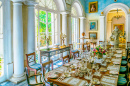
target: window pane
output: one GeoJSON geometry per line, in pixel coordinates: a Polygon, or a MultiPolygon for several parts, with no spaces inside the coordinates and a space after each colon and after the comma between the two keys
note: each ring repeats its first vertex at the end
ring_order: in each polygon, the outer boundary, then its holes
{"type": "Polygon", "coordinates": [[[52,32],[51,26],[51,22],[49,25],[48,23],[48,32],[52,32]]]}
{"type": "Polygon", "coordinates": [[[52,22],[51,21],[51,13],[48,13],[48,23],[52,22]]]}
{"type": "Polygon", "coordinates": [[[45,36],[40,36],[40,47],[45,47],[46,45],[46,43],[45,36]]]}
{"type": "Polygon", "coordinates": [[[41,22],[46,23],[46,12],[41,10],[39,12],[39,17],[40,21],[43,21],[41,22]]]}
{"type": "Polygon", "coordinates": [[[41,22],[40,23],[40,27],[39,32],[41,33],[42,32],[46,32],[46,24],[41,22]]]}
{"type": "Polygon", "coordinates": [[[49,44],[50,45],[52,45],[52,33],[49,33],[49,39],[50,37],[49,44]]]}

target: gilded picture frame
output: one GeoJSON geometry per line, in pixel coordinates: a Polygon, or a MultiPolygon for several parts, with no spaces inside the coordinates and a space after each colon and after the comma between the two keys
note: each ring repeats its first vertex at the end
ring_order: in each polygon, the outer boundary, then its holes
{"type": "Polygon", "coordinates": [[[89,39],[94,38],[92,39],[97,39],[97,32],[89,32],[89,39]]]}
{"type": "Polygon", "coordinates": [[[89,23],[89,31],[97,31],[98,29],[98,21],[96,20],[90,20],[89,23]]]}
{"type": "Polygon", "coordinates": [[[98,2],[96,1],[94,2],[89,2],[89,13],[94,13],[98,12],[98,2]]]}
{"type": "Polygon", "coordinates": [[[116,25],[119,29],[120,30],[121,30],[123,34],[121,35],[124,35],[124,24],[113,24],[113,28],[112,32],[115,28],[116,25]]]}

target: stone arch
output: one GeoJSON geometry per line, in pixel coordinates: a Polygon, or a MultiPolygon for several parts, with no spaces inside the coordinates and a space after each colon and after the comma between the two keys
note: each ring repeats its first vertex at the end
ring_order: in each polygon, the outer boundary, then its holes
{"type": "MultiPolygon", "coordinates": [[[[108,5],[103,11],[103,12],[102,19],[103,17],[105,18],[100,20],[100,22],[105,22],[104,25],[105,26],[101,28],[104,28],[104,35],[105,36],[104,39],[105,41],[106,39],[106,35],[105,35],[107,32],[106,33],[107,25],[107,15],[109,11],[115,8],[119,8],[124,11],[124,12],[126,16],[126,27],[125,25],[126,31],[126,41],[130,41],[130,39],[129,35],[130,37],[129,33],[130,35],[130,30],[127,28],[130,28],[130,24],[129,26],[130,22],[130,19],[129,21],[130,17],[129,12],[129,7],[124,4],[120,3],[115,3],[108,5]]],[[[101,25],[100,24],[100,26],[101,26],[101,25]]]]}
{"type": "Polygon", "coordinates": [[[57,8],[60,12],[64,12],[65,10],[65,4],[66,4],[64,0],[54,0],[55,4],[56,4],[57,8]]]}
{"type": "Polygon", "coordinates": [[[76,10],[79,17],[84,17],[85,13],[83,9],[83,7],[80,1],[76,0],[72,3],[71,8],[74,7],[75,7],[76,10]]]}

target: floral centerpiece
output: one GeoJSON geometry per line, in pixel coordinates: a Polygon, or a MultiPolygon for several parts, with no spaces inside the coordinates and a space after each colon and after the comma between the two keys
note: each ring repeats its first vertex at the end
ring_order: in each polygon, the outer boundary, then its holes
{"type": "Polygon", "coordinates": [[[104,54],[105,56],[106,54],[106,52],[107,50],[103,48],[99,45],[99,46],[96,47],[93,51],[94,55],[98,55],[98,58],[102,58],[104,54]]]}

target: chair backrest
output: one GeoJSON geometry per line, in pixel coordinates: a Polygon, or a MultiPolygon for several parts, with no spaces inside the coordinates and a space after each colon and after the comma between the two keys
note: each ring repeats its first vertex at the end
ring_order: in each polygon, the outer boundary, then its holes
{"type": "Polygon", "coordinates": [[[108,49],[113,47],[114,49],[114,45],[107,45],[107,49],[108,49]]]}
{"type": "Polygon", "coordinates": [[[63,64],[68,63],[70,60],[69,55],[62,57],[62,60],[63,64]]]}
{"type": "MultiPolygon", "coordinates": [[[[33,75],[32,76],[29,76],[27,67],[25,67],[25,72],[26,72],[26,80],[27,80],[27,84],[28,86],[36,86],[36,85],[41,85],[42,84],[42,85],[45,85],[45,83],[43,81],[41,81],[42,79],[41,79],[42,77],[41,77],[42,76],[41,74],[33,75]],[[30,77],[39,76],[40,75],[40,82],[39,83],[34,83],[35,80],[34,81],[32,80],[33,78],[30,77]],[[31,85],[30,80],[31,80],[31,82],[33,82],[31,85]]],[[[34,78],[35,79],[35,78],[34,78]]]]}
{"type": "Polygon", "coordinates": [[[99,44],[103,44],[104,41],[99,41],[99,44]]]}
{"type": "Polygon", "coordinates": [[[50,71],[50,64],[51,66],[51,70],[53,70],[53,60],[51,60],[45,63],[43,63],[41,64],[42,68],[41,67],[42,71],[42,75],[45,83],[52,84],[48,82],[47,83],[45,76],[46,73],[50,71]],[[48,67],[47,68],[47,66],[48,66],[48,67]]]}
{"type": "Polygon", "coordinates": [[[42,73],[44,74],[50,71],[50,69],[53,70],[53,60],[47,62],[45,63],[40,64],[42,65],[42,73]],[[51,69],[50,67],[51,64],[51,69]]]}
{"type": "Polygon", "coordinates": [[[130,48],[130,42],[127,42],[127,48],[130,48]]]}
{"type": "Polygon", "coordinates": [[[28,67],[31,65],[36,63],[35,54],[35,52],[28,54],[26,54],[26,58],[27,66],[28,67]]]}
{"type": "Polygon", "coordinates": [[[73,50],[73,44],[69,44],[70,48],[70,50],[73,50]]]}

